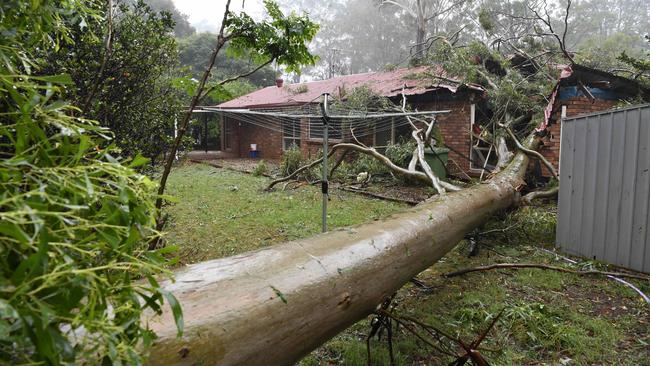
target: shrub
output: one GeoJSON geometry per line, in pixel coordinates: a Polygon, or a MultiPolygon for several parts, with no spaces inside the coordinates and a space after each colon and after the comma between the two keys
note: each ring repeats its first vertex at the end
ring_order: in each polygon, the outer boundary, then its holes
{"type": "Polygon", "coordinates": [[[282,175],[286,176],[291,174],[301,167],[303,163],[302,155],[299,147],[293,146],[289,150],[285,151],[282,157],[281,164],[281,171],[282,175]]]}
{"type": "Polygon", "coordinates": [[[260,160],[260,161],[256,166],[251,173],[253,176],[257,177],[262,176],[267,173],[268,169],[268,167],[265,161],[264,160],[260,160]]]}
{"type": "Polygon", "coordinates": [[[417,145],[416,145],[415,141],[402,141],[404,142],[393,144],[389,144],[386,149],[385,154],[392,162],[401,167],[407,167],[412,157],[413,152],[417,145]]]}
{"type": "Polygon", "coordinates": [[[64,19],[100,16],[98,12],[83,8],[85,3],[69,0],[26,3],[18,0],[0,2],[0,13],[4,14],[3,25],[13,32],[0,32],[0,111],[0,227],[0,363],[60,365],[65,364],[120,364],[137,365],[142,363],[142,346],[148,347],[155,335],[140,318],[145,310],[160,311],[164,296],[172,305],[179,329],[182,325],[180,308],[172,295],[160,289],[154,275],[161,273],[164,262],[161,252],[147,252],[145,243],[155,235],[155,183],[131,169],[147,162],[145,158],[135,158],[128,167],[118,161],[109,142],[110,131],[80,117],[80,112],[61,99],[62,91],[73,84],[69,75],[33,76],[29,71],[38,69],[39,61],[28,57],[32,47],[52,47],[52,42],[68,39],[64,19]]]}

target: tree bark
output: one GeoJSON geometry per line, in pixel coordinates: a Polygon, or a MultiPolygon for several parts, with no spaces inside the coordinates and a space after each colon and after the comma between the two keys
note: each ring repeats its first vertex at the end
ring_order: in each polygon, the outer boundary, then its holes
{"type": "MultiPolygon", "coordinates": [[[[511,163],[491,180],[460,191],[441,196],[385,219],[349,228],[342,229],[232,257],[195,264],[176,273],[176,283],[163,283],[165,289],[174,293],[184,308],[185,333],[181,340],[177,338],[172,314],[166,309],[163,315],[150,318],[148,323],[159,336],[150,353],[149,365],[290,365],[341,331],[373,312],[380,303],[420,272],[432,265],[456,245],[466,234],[486,221],[491,215],[512,205],[519,199],[515,188],[522,184],[528,161],[527,155],[519,152],[511,163]]],[[[530,148],[538,147],[538,140],[531,138],[527,141],[530,148]]]]}

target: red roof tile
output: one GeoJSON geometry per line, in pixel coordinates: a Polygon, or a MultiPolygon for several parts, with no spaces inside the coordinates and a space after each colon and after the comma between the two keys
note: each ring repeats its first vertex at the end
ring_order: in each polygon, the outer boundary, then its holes
{"type": "MultiPolygon", "coordinates": [[[[374,92],[386,97],[391,97],[401,94],[403,87],[405,95],[414,95],[421,94],[438,89],[446,89],[455,93],[460,85],[445,77],[441,67],[436,67],[436,75],[442,76],[443,80],[432,77],[412,78],[413,75],[431,71],[432,67],[426,66],[413,68],[405,68],[382,72],[374,72],[341,76],[325,80],[286,85],[282,87],[270,86],[218,105],[219,108],[238,108],[271,107],[290,105],[299,105],[313,102],[324,93],[329,93],[335,96],[339,96],[356,88],[365,85],[371,88],[374,92]]],[[[480,86],[470,85],[469,88],[479,91],[484,91],[480,86]]]]}

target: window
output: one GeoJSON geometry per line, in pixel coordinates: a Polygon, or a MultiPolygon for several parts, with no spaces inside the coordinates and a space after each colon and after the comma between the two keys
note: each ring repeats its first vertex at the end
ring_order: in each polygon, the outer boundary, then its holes
{"type": "Polygon", "coordinates": [[[378,123],[380,124],[375,123],[374,128],[374,137],[373,146],[379,148],[383,148],[395,142],[395,128],[394,117],[390,122],[378,123]]]}
{"type": "MultiPolygon", "coordinates": [[[[322,119],[318,118],[318,119],[313,118],[309,120],[309,138],[313,140],[322,140],[323,136],[324,127],[322,119]]],[[[328,134],[329,140],[342,140],[342,131],[343,125],[341,119],[331,119],[329,125],[328,134]]]]}
{"type": "Polygon", "coordinates": [[[373,127],[374,129],[374,135],[373,146],[380,149],[384,148],[391,144],[402,143],[403,141],[407,141],[411,139],[412,127],[406,122],[406,118],[402,117],[394,117],[389,121],[376,122],[373,127]]]}
{"type": "Polygon", "coordinates": [[[224,149],[227,150],[231,150],[232,148],[233,131],[233,127],[231,121],[224,119],[224,149]]]}
{"type": "Polygon", "coordinates": [[[470,169],[481,171],[485,168],[492,171],[496,166],[498,159],[497,153],[492,145],[480,138],[482,126],[476,123],[476,111],[475,104],[472,104],[470,108],[470,169]]]}
{"type": "Polygon", "coordinates": [[[301,120],[293,119],[289,121],[284,121],[282,125],[283,129],[283,150],[285,151],[290,149],[293,147],[300,147],[300,130],[301,120]]]}

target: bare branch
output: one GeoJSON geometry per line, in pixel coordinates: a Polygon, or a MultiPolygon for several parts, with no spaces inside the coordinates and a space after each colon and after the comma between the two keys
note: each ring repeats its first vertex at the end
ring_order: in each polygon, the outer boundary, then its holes
{"type": "MultiPolygon", "coordinates": [[[[220,30],[217,37],[217,43],[212,53],[207,66],[191,101],[190,105],[179,126],[178,133],[170,151],[168,153],[167,160],[162,174],[158,191],[158,197],[156,201],[156,209],[160,212],[163,202],[162,194],[164,194],[167,180],[171,170],[176,154],[187,129],[193,112],[199,101],[205,87],[208,78],[215,63],[218,54],[225,44],[228,39],[224,36],[228,17],[230,13],[229,9],[231,0],[226,0],[224,15],[221,24],[220,30]]],[[[162,225],[162,221],[159,221],[158,230],[162,225]]],[[[152,243],[149,247],[157,245],[157,243],[152,243]]]]}
{"type": "Polygon", "coordinates": [[[530,263],[501,263],[499,264],[495,264],[464,269],[444,274],[443,276],[448,278],[462,275],[473,272],[501,269],[520,269],[531,268],[556,271],[586,276],[595,275],[614,276],[632,278],[641,280],[650,281],[650,277],[642,275],[627,273],[602,271],[594,270],[578,271],[562,267],[542,264],[530,263]]]}
{"type": "Polygon", "coordinates": [[[556,170],[550,162],[542,155],[538,152],[530,149],[525,148],[520,142],[509,127],[503,124],[499,124],[500,127],[506,130],[511,138],[515,143],[518,149],[522,151],[528,155],[532,155],[541,161],[549,170],[555,178],[559,180],[559,176],[556,170]]]}
{"type": "Polygon", "coordinates": [[[268,65],[273,61],[269,60],[259,65],[253,69],[245,73],[241,74],[222,80],[215,85],[206,90],[199,98],[199,101],[206,97],[209,94],[219,86],[221,86],[227,83],[232,82],[237,80],[251,75],[268,65]]]}
{"type": "Polygon", "coordinates": [[[523,197],[522,196],[522,201],[526,204],[530,204],[533,200],[537,199],[546,198],[552,198],[556,197],[559,191],[559,186],[556,186],[552,188],[547,190],[539,191],[533,191],[527,194],[523,197]]]}

